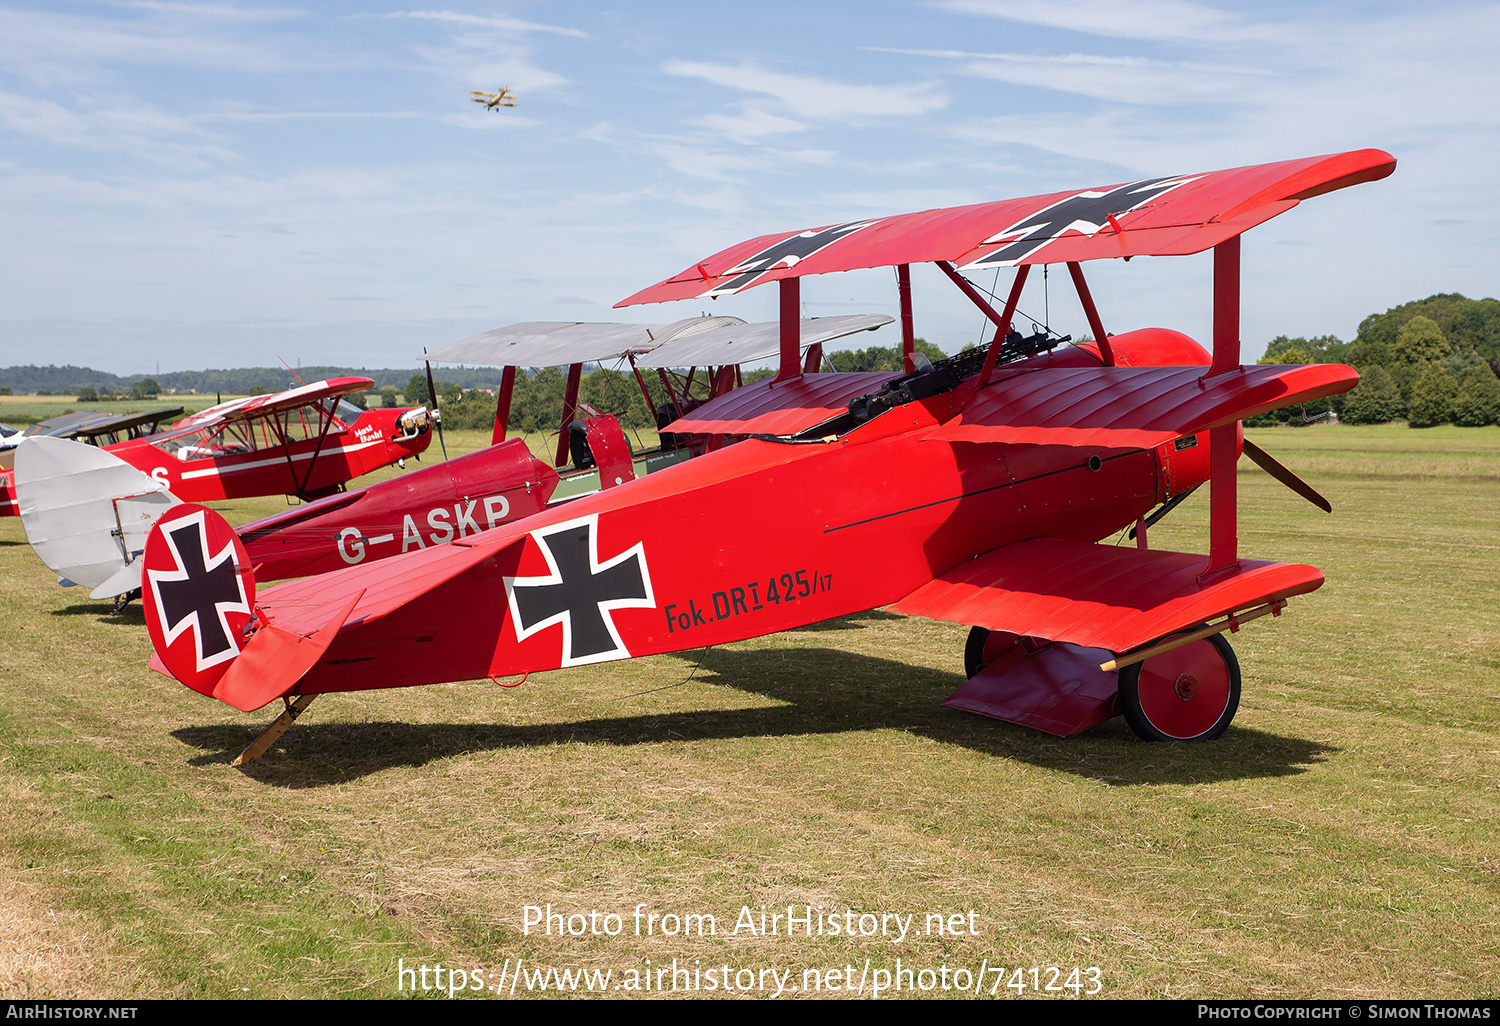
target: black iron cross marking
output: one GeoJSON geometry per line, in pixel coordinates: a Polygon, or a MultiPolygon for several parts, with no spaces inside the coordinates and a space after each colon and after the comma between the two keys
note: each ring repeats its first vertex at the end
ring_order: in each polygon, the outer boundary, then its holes
{"type": "Polygon", "coordinates": [[[150,571],[151,585],[155,593],[166,641],[170,645],[184,630],[193,629],[197,646],[198,670],[233,657],[240,649],[224,614],[231,611],[250,612],[235,562],[232,540],[218,554],[209,554],[202,517],[187,517],[162,529],[177,562],[177,571],[150,571]]]}
{"type": "Polygon", "coordinates": [[[1148,180],[1131,183],[1103,192],[1090,190],[1076,194],[1031,215],[992,236],[980,245],[1006,242],[1000,248],[964,266],[968,270],[1013,265],[1064,234],[1070,229],[1091,237],[1108,225],[1111,216],[1133,211],[1161,195],[1195,179],[1179,177],[1148,180]]]}
{"type": "Polygon", "coordinates": [[[705,297],[732,293],[748,287],[763,274],[782,264],[790,267],[853,233],[877,222],[872,220],[835,225],[819,230],[811,230],[783,239],[722,273],[721,277],[733,276],[704,293],[705,297]]]}
{"type": "Polygon", "coordinates": [[[573,665],[629,656],[609,614],[616,608],[655,606],[641,543],[601,565],[597,556],[595,516],[534,533],[533,538],[542,548],[552,572],[550,576],[509,579],[510,603],[519,641],[553,624],[562,624],[564,640],[561,666],[573,665]]]}

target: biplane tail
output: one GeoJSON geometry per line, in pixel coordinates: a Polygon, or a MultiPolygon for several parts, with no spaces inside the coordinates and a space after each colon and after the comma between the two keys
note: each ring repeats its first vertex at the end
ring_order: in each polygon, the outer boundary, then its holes
{"type": "Polygon", "coordinates": [[[255,574],[243,542],[221,515],[197,504],[180,504],[161,516],[148,535],[141,559],[142,598],[148,630],[155,652],[150,665],[193,689],[245,711],[257,709],[288,691],[322,655],[359,598],[338,607],[311,629],[288,630],[266,616],[257,606],[255,574]],[[241,664],[238,657],[253,650],[255,658],[241,664]]]}
{"type": "Polygon", "coordinates": [[[31,547],[48,567],[59,575],[59,584],[86,586],[94,599],[125,596],[140,588],[140,558],[148,532],[159,517],[180,502],[163,484],[105,450],[79,442],[49,437],[32,437],[15,450],[15,485],[20,516],[31,547]]]}

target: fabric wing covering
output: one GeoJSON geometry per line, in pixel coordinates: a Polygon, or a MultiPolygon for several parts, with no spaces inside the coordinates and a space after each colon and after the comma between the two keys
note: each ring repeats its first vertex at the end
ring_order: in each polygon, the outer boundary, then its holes
{"type": "Polygon", "coordinates": [[[1394,170],[1396,160],[1383,150],[1365,150],[959,207],[937,209],[762,236],[731,247],[617,303],[616,307],[732,294],[773,280],[864,268],[949,260],[963,270],[1147,255],[1185,255],[1202,252],[1289,209],[1302,200],[1359,183],[1384,178],[1394,170]]]}
{"type": "Polygon", "coordinates": [[[1119,547],[1041,537],[1013,544],[980,556],[927,583],[889,609],[894,612],[978,626],[1123,653],[1181,629],[1196,626],[1224,613],[1315,590],[1323,583],[1323,574],[1312,566],[1248,560],[1203,584],[1197,578],[1208,562],[1202,555],[1119,547]]]}

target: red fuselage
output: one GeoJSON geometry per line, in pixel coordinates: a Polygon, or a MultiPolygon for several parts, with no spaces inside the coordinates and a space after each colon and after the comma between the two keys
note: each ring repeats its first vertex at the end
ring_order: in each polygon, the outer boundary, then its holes
{"type": "MultiPolygon", "coordinates": [[[[1113,448],[1108,445],[952,443],[930,437],[945,419],[946,395],[893,409],[833,440],[796,444],[752,438],[614,489],[579,499],[477,539],[493,555],[400,608],[397,637],[382,617],[350,622],[298,685],[301,693],[356,690],[498,676],[706,646],[756,637],[893,602],[979,553],[1038,536],[1093,542],[1122,530],[1166,497],[1207,478],[1206,445],[1113,448]]],[[[422,577],[444,554],[428,549],[372,567],[271,589],[259,601],[270,618],[294,609],[315,589],[328,604],[383,581],[422,577]]]]}
{"type": "Polygon", "coordinates": [[[323,436],[312,430],[307,437],[282,443],[277,438],[252,430],[236,445],[195,446],[192,435],[169,432],[108,446],[107,450],[161,482],[181,500],[195,502],[283,494],[315,495],[404,458],[422,453],[431,441],[430,429],[402,435],[396,423],[406,410],[380,409],[366,411],[351,424],[337,423],[323,436]]]}

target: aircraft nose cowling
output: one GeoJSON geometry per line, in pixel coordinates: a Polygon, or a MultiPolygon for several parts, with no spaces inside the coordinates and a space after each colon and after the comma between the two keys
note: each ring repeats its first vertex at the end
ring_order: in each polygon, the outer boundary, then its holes
{"type": "MultiPolygon", "coordinates": [[[[1117,366],[1139,367],[1210,366],[1211,354],[1192,338],[1180,332],[1163,328],[1145,328],[1108,336],[1117,366]]],[[[1081,347],[1099,355],[1097,344],[1081,342],[1081,347]]]]}

